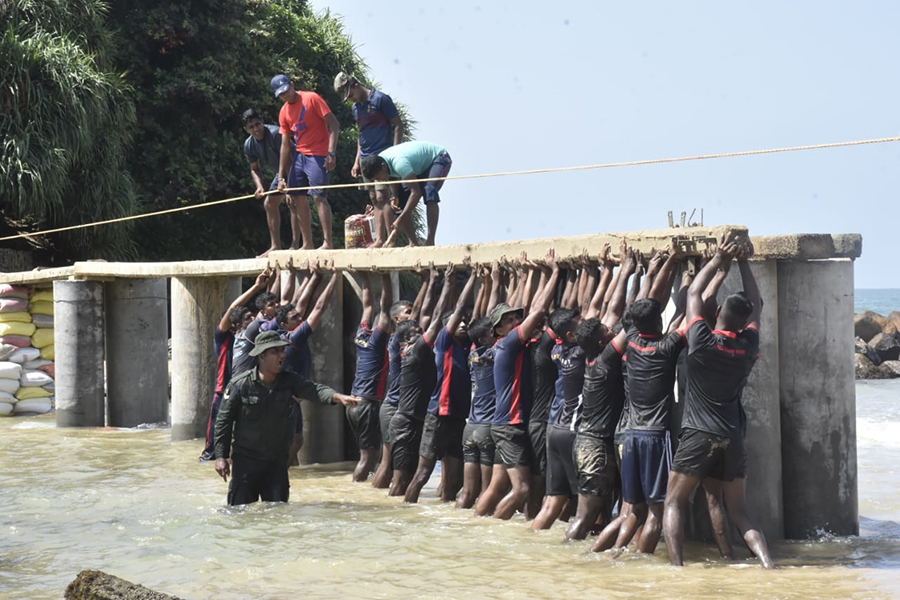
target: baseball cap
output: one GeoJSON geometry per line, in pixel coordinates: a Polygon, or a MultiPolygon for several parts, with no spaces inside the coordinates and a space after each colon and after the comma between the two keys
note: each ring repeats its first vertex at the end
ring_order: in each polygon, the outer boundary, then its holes
{"type": "Polygon", "coordinates": [[[500,303],[494,307],[490,314],[490,318],[492,327],[495,327],[499,325],[504,315],[515,312],[523,313],[525,311],[521,308],[514,308],[505,303],[500,303]]]}
{"type": "Polygon", "coordinates": [[[257,336],[254,349],[249,352],[250,356],[256,357],[269,349],[286,346],[290,344],[287,341],[283,340],[277,331],[266,331],[257,336]]]}
{"type": "Polygon", "coordinates": [[[341,72],[335,76],[334,83],[334,90],[341,95],[343,100],[347,100],[354,79],[345,73],[341,72]]]}
{"type": "Polygon", "coordinates": [[[281,94],[285,92],[289,89],[291,81],[285,74],[279,74],[273,77],[270,84],[276,98],[281,94]]]}

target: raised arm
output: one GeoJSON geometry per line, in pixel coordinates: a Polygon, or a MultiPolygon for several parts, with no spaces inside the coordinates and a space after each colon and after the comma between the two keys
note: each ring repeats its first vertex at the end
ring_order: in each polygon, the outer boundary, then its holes
{"type": "Polygon", "coordinates": [[[675,302],[675,312],[669,324],[667,331],[671,332],[681,327],[684,317],[688,289],[693,280],[693,276],[685,264],[682,271],[681,280],[675,302]]]}
{"type": "Polygon", "coordinates": [[[433,298],[434,294],[434,287],[438,278],[438,273],[433,264],[429,262],[429,278],[428,285],[421,309],[419,324],[423,330],[427,330],[431,322],[433,314],[434,302],[433,298]]]}
{"type": "Polygon", "coordinates": [[[688,289],[685,310],[685,323],[689,324],[698,317],[703,317],[703,297],[705,293],[715,296],[724,277],[718,278],[718,284],[714,280],[714,276],[718,270],[722,269],[727,272],[730,263],[738,248],[729,234],[728,238],[720,245],[712,258],[700,271],[696,276],[688,289]]]}
{"type": "Polygon", "coordinates": [[[662,251],[654,250],[653,254],[649,261],[640,291],[639,291],[637,299],[642,299],[651,297],[651,292],[656,278],[666,258],[662,251]]]}
{"type": "Polygon", "coordinates": [[[544,265],[542,269],[550,270],[546,285],[535,299],[530,311],[521,324],[520,334],[525,338],[529,338],[541,323],[550,305],[556,290],[556,286],[559,275],[559,266],[555,259],[555,253],[552,248],[547,250],[547,254],[543,260],[544,265]]]}
{"type": "Polygon", "coordinates": [[[649,297],[657,300],[663,308],[665,307],[671,294],[677,267],[683,259],[684,255],[674,243],[653,283],[649,297]]]}
{"type": "Polygon", "coordinates": [[[421,283],[419,291],[413,303],[411,311],[411,318],[417,320],[419,319],[424,299],[429,285],[430,279],[427,275],[423,275],[420,262],[417,262],[416,272],[421,277],[421,283]]]}
{"type": "Polygon", "coordinates": [[[276,267],[274,271],[273,275],[270,279],[268,291],[276,295],[276,297],[281,298],[281,280],[282,272],[280,268],[276,267]]]}
{"type": "Polygon", "coordinates": [[[599,281],[589,302],[589,304],[584,314],[584,318],[598,317],[600,315],[606,293],[613,276],[614,265],[610,256],[610,245],[605,243],[600,255],[600,262],[601,268],[599,281]]]}
{"type": "Polygon", "coordinates": [[[449,319],[446,328],[449,334],[455,335],[463,317],[464,311],[466,306],[471,300],[474,288],[474,284],[476,279],[476,271],[472,271],[458,299],[453,313],[449,319]]]}
{"type": "Polygon", "coordinates": [[[479,265],[473,273],[472,277],[477,277],[481,279],[481,283],[475,299],[472,316],[472,322],[486,314],[485,310],[488,296],[490,292],[490,278],[483,265],[479,265]]]}
{"type": "Polygon", "coordinates": [[[391,278],[389,271],[381,274],[382,290],[380,301],[380,310],[376,326],[384,331],[389,332],[391,325],[390,308],[393,303],[393,292],[391,278]]]}
{"type": "MultiPolygon", "coordinates": [[[[309,275],[303,283],[299,286],[292,302],[300,315],[307,316],[310,302],[321,279],[321,271],[318,265],[318,261],[316,261],[316,265],[309,268],[309,275]]],[[[332,270],[334,262],[332,258],[329,266],[332,270]]]]}
{"type": "Polygon", "coordinates": [[[500,296],[503,287],[502,282],[502,272],[499,261],[495,260],[491,265],[491,292],[489,297],[489,301],[484,314],[489,315],[492,310],[500,302],[500,296]]]}
{"type": "Polygon", "coordinates": [[[288,281],[281,291],[281,305],[291,303],[295,293],[297,273],[293,261],[293,257],[289,257],[286,265],[288,273],[288,281]]]}
{"type": "Polygon", "coordinates": [[[567,267],[566,276],[565,289],[562,298],[561,307],[574,310],[577,305],[578,300],[577,296],[578,278],[578,274],[577,267],[574,260],[571,259],[567,267]]]}
{"type": "Polygon", "coordinates": [[[368,273],[355,272],[361,288],[361,295],[362,311],[360,323],[366,323],[370,328],[372,325],[372,321],[374,314],[374,302],[368,273]]]}
{"type": "Polygon", "coordinates": [[[246,304],[257,294],[265,289],[268,280],[271,273],[268,267],[258,275],[253,285],[246,291],[233,301],[222,316],[218,326],[219,331],[226,332],[232,327],[231,314],[235,309],[246,304]]]}
{"type": "Polygon", "coordinates": [[[533,292],[534,286],[534,276],[536,269],[534,265],[529,260],[529,265],[522,292],[520,304],[525,312],[529,312],[534,296],[533,292]]]}
{"type": "Polygon", "coordinates": [[[321,319],[325,309],[332,296],[337,279],[341,275],[334,270],[332,265],[330,280],[323,291],[320,295],[307,320],[310,326],[314,331],[317,327],[321,319]]]}
{"type": "Polygon", "coordinates": [[[644,274],[643,254],[638,251],[635,252],[636,264],[636,269],[629,289],[627,302],[626,306],[629,306],[636,300],[638,293],[642,286],[642,278],[644,274]]]}
{"type": "Polygon", "coordinates": [[[618,279],[605,315],[601,321],[605,325],[611,329],[621,318],[624,312],[627,288],[629,279],[636,269],[636,262],[633,249],[628,248],[620,265],[618,279]]]}
{"type": "Polygon", "coordinates": [[[741,274],[744,291],[748,298],[753,304],[753,311],[748,320],[747,326],[759,329],[763,301],[756,281],[749,264],[748,259],[752,256],[754,249],[751,241],[747,240],[741,247],[737,256],[739,269],[741,274]]]}
{"type": "Polygon", "coordinates": [[[441,320],[441,316],[452,293],[455,282],[454,269],[455,267],[453,263],[449,263],[445,271],[445,279],[442,291],[434,309],[431,320],[427,329],[423,327],[428,343],[433,345],[440,330],[442,325],[441,320]]]}

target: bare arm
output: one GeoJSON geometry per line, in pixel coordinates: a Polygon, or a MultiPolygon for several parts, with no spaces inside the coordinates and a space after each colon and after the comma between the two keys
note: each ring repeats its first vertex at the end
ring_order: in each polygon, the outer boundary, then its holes
{"type": "Polygon", "coordinates": [[[325,167],[327,171],[333,170],[335,165],[335,159],[334,154],[337,148],[340,128],[339,123],[333,113],[330,112],[325,115],[324,119],[328,132],[328,151],[329,153],[325,160],[325,167]]]}
{"type": "Polygon", "coordinates": [[[365,323],[371,327],[374,314],[374,305],[373,296],[369,279],[369,274],[364,272],[362,273],[357,272],[353,274],[357,276],[361,289],[361,294],[362,312],[360,324],[365,323]]]}
{"type": "Polygon", "coordinates": [[[382,291],[380,301],[380,312],[378,318],[377,327],[388,332],[391,324],[390,309],[393,302],[393,292],[390,274],[386,272],[382,274],[382,291]]]}
{"type": "Polygon", "coordinates": [[[289,258],[287,262],[288,278],[287,285],[285,285],[281,291],[281,304],[286,304],[291,303],[294,295],[296,284],[296,278],[297,274],[293,263],[293,259],[289,258]]]}
{"type": "Polygon", "coordinates": [[[282,272],[280,268],[276,268],[274,272],[274,277],[271,278],[268,289],[269,292],[275,294],[279,298],[281,298],[281,280],[282,272]]]}
{"type": "Polygon", "coordinates": [[[606,293],[613,276],[613,264],[610,255],[610,247],[607,242],[601,252],[600,259],[601,266],[599,282],[590,301],[588,308],[585,312],[585,318],[599,317],[600,315],[606,293]]]}
{"type": "Polygon", "coordinates": [[[521,298],[521,305],[525,313],[529,312],[533,297],[534,275],[536,269],[532,266],[528,270],[523,287],[521,298]]]}
{"type": "Polygon", "coordinates": [[[678,293],[676,297],[675,306],[675,312],[669,324],[667,331],[671,332],[681,327],[684,317],[688,290],[693,278],[686,266],[682,272],[681,280],[678,293]]]}
{"type": "MultiPolygon", "coordinates": [[[[300,285],[294,298],[293,303],[299,314],[306,316],[310,302],[321,279],[321,272],[318,267],[311,269],[309,277],[300,285]]],[[[333,259],[330,266],[333,270],[333,259]]]]}
{"type": "Polygon", "coordinates": [[[689,324],[703,315],[703,297],[704,293],[715,296],[724,278],[720,278],[718,285],[713,280],[716,273],[721,267],[726,270],[737,250],[737,245],[728,237],[719,247],[713,257],[700,271],[695,277],[688,290],[685,311],[686,324],[689,324]]]}
{"type": "Polygon", "coordinates": [[[573,309],[577,306],[577,279],[578,275],[577,270],[574,265],[567,269],[565,288],[563,295],[562,304],[562,308],[573,309]]]}
{"type": "Polygon", "coordinates": [[[502,289],[502,272],[500,266],[499,261],[494,261],[491,266],[491,292],[488,305],[484,314],[488,315],[499,302],[500,296],[502,289]]]}
{"type": "Polygon", "coordinates": [[[643,258],[640,253],[636,253],[637,258],[636,261],[636,268],[629,291],[627,306],[630,306],[636,299],[638,293],[642,286],[642,277],[644,273],[643,258]]]}
{"type": "Polygon", "coordinates": [[[390,122],[393,127],[393,145],[397,145],[401,143],[403,139],[404,131],[404,125],[401,118],[398,116],[396,116],[392,118],[391,117],[390,122]]]}
{"type": "Polygon", "coordinates": [[[307,321],[312,329],[315,330],[333,293],[337,279],[340,275],[336,271],[332,270],[330,279],[322,293],[319,297],[308,318],[307,321]]]}
{"type": "Polygon", "coordinates": [[[411,311],[411,318],[418,321],[422,306],[429,283],[430,279],[426,276],[423,276],[421,272],[421,266],[417,262],[417,272],[420,276],[422,281],[421,282],[420,289],[413,303],[411,311]]]}
{"type": "Polygon", "coordinates": [[[255,186],[255,196],[260,199],[265,192],[265,187],[262,178],[261,171],[258,160],[250,164],[251,176],[255,186]]]}
{"type": "Polygon", "coordinates": [[[588,261],[584,268],[587,273],[586,283],[579,301],[580,313],[584,316],[588,311],[598,284],[599,276],[599,271],[596,265],[588,261]]]}
{"type": "Polygon", "coordinates": [[[655,279],[649,297],[657,300],[663,308],[665,307],[671,294],[676,272],[676,266],[681,262],[683,255],[674,244],[655,279]]]}
{"type": "Polygon", "coordinates": [[[278,190],[283,192],[286,187],[286,175],[290,172],[291,166],[291,134],[282,134],[282,142],[280,152],[280,156],[278,178],[278,190]]]}
{"type": "Polygon", "coordinates": [[[441,316],[452,293],[455,281],[453,263],[449,263],[445,272],[445,278],[444,285],[439,298],[435,306],[429,326],[425,331],[428,343],[432,346],[442,326],[441,320],[441,316]]]}
{"type": "Polygon", "coordinates": [[[446,328],[451,335],[455,335],[462,320],[465,307],[471,300],[477,273],[472,272],[469,277],[458,299],[453,313],[449,319],[446,328]]]}
{"type": "Polygon", "coordinates": [[[265,289],[266,283],[270,275],[270,270],[267,268],[257,276],[253,285],[246,291],[236,298],[226,310],[219,322],[218,329],[223,332],[228,331],[232,326],[231,315],[232,311],[241,306],[245,305],[252,298],[261,291],[265,289]]]}
{"type": "Polygon", "coordinates": [[[639,293],[637,299],[642,299],[650,297],[654,282],[658,273],[662,266],[665,257],[661,251],[655,251],[649,261],[644,279],[639,293]]]}
{"type": "Polygon", "coordinates": [[[763,302],[758,286],[749,264],[748,259],[752,255],[754,250],[751,242],[748,239],[738,252],[738,264],[741,274],[744,291],[753,304],[753,311],[748,320],[747,327],[751,326],[759,329],[763,302]]]}
{"type": "Polygon", "coordinates": [[[633,250],[629,248],[620,266],[619,271],[618,280],[606,312],[601,322],[609,328],[613,327],[621,318],[625,308],[625,304],[628,281],[632,273],[635,271],[636,263],[633,250]]]}
{"type": "Polygon", "coordinates": [[[559,267],[555,259],[555,252],[550,248],[544,260],[545,266],[550,272],[547,283],[541,291],[540,295],[536,297],[531,309],[523,321],[520,330],[523,337],[527,338],[531,336],[542,321],[550,305],[556,290],[556,285],[559,275],[559,267]]]}
{"type": "Polygon", "coordinates": [[[472,321],[485,316],[485,309],[488,295],[490,292],[490,278],[486,274],[483,266],[477,266],[473,272],[472,277],[476,277],[480,278],[481,282],[475,299],[472,317],[472,321]]]}
{"type": "Polygon", "coordinates": [[[434,267],[433,263],[429,263],[429,280],[428,285],[421,309],[419,323],[423,330],[427,330],[432,318],[434,286],[438,277],[438,273],[434,267]]]}

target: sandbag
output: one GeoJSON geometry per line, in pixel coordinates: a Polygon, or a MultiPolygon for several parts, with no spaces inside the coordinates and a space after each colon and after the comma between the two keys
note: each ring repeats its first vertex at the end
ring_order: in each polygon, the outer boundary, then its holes
{"type": "Polygon", "coordinates": [[[15,405],[13,410],[14,414],[31,413],[44,414],[52,410],[52,404],[48,397],[34,400],[20,401],[15,405]]]}
{"type": "Polygon", "coordinates": [[[4,312],[0,313],[0,323],[11,323],[15,322],[24,323],[32,323],[32,317],[30,313],[23,311],[16,311],[14,312],[4,312]]]}
{"type": "Polygon", "coordinates": [[[31,338],[32,340],[32,345],[37,348],[42,348],[54,344],[54,329],[37,329],[31,338]]]}
{"type": "Polygon", "coordinates": [[[41,387],[48,392],[55,393],[55,383],[51,383],[43,386],[41,387]]]}
{"type": "Polygon", "coordinates": [[[51,361],[55,359],[55,352],[54,345],[52,344],[40,349],[39,354],[40,357],[51,361]]]}
{"type": "Polygon", "coordinates": [[[45,328],[54,328],[54,317],[49,315],[36,314],[32,314],[32,321],[38,329],[45,328]]]}
{"type": "Polygon", "coordinates": [[[47,398],[53,395],[52,393],[39,387],[20,387],[18,391],[13,395],[20,401],[38,398],[47,398]]]}
{"type": "Polygon", "coordinates": [[[46,301],[53,302],[53,292],[51,287],[46,289],[36,290],[32,294],[30,298],[31,302],[35,302],[46,301]]]}
{"type": "Polygon", "coordinates": [[[44,366],[53,364],[52,361],[40,358],[37,358],[26,362],[22,364],[23,369],[32,370],[39,369],[44,366]]]}
{"type": "Polygon", "coordinates": [[[30,347],[25,348],[20,348],[13,353],[8,359],[8,361],[20,364],[33,360],[41,356],[41,350],[30,347]]]}
{"type": "Polygon", "coordinates": [[[55,365],[52,361],[49,364],[38,367],[38,370],[48,373],[51,377],[55,379],[55,365]]]}
{"type": "Polygon", "coordinates": [[[19,379],[0,378],[0,392],[12,395],[17,391],[20,386],[19,379]]]}
{"type": "Polygon", "coordinates": [[[0,402],[0,416],[8,416],[12,414],[14,410],[14,405],[1,401],[0,402]]]}
{"type": "Polygon", "coordinates": [[[36,302],[32,302],[30,309],[30,314],[39,314],[51,316],[54,315],[53,302],[47,301],[38,301],[36,302]]]}
{"type": "Polygon", "coordinates": [[[0,298],[11,298],[28,299],[29,295],[29,291],[27,287],[17,286],[6,284],[0,284],[0,298]]]}
{"type": "MultiPolygon", "coordinates": [[[[0,402],[6,402],[4,403],[14,404],[18,402],[18,400],[13,393],[8,392],[4,391],[0,391],[0,402]]],[[[8,380],[2,380],[5,381],[10,381],[8,380]]]]}
{"type": "Polygon", "coordinates": [[[0,344],[11,345],[17,348],[31,347],[31,341],[30,336],[10,335],[5,336],[0,336],[0,344]]]}
{"type": "Polygon", "coordinates": [[[24,387],[32,386],[37,387],[42,387],[54,382],[53,378],[48,374],[39,370],[23,370],[20,376],[20,385],[24,387]]]}
{"type": "Polygon", "coordinates": [[[0,298],[0,313],[10,312],[29,311],[29,301],[17,298],[0,298]]]}
{"type": "Polygon", "coordinates": [[[350,215],[345,220],[345,248],[364,248],[372,244],[374,240],[373,236],[373,232],[375,228],[374,215],[350,215]]]}
{"type": "Polygon", "coordinates": [[[0,322],[0,336],[15,335],[29,337],[33,335],[36,330],[35,324],[28,322],[29,323],[19,322],[0,322]]]}
{"type": "Polygon", "coordinates": [[[14,345],[8,344],[4,344],[0,343],[0,361],[7,359],[18,347],[14,345]]]}
{"type": "Polygon", "coordinates": [[[17,380],[20,378],[22,370],[22,365],[16,361],[2,361],[0,364],[0,378],[5,379],[13,379],[17,380]]]}

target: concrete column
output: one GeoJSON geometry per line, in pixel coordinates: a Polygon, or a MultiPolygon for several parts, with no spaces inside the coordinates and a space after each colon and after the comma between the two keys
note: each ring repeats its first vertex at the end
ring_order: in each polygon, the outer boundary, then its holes
{"type": "Polygon", "coordinates": [[[853,334],[854,299],[853,294],[853,262],[846,259],[808,261],[784,261],[778,263],[779,352],[781,371],[780,389],[782,434],[782,453],[785,536],[791,539],[809,538],[825,531],[840,535],[855,535],[859,533],[858,510],[855,392],[853,334]]]}
{"type": "MultiPolygon", "coordinates": [[[[341,392],[347,392],[344,381],[343,314],[343,275],[339,272],[334,276],[338,277],[332,297],[310,341],[312,360],[311,377],[313,381],[328,385],[341,392]]],[[[345,416],[344,407],[340,405],[332,406],[321,405],[315,402],[303,401],[302,406],[304,421],[304,445],[300,453],[301,464],[337,462],[344,460],[344,438],[345,416]]]]}
{"type": "Polygon", "coordinates": [[[215,328],[226,307],[224,300],[229,278],[193,277],[174,277],[171,284],[172,342],[172,441],[178,441],[204,437],[214,390],[216,359],[213,339],[215,328]]]}
{"type": "Polygon", "coordinates": [[[105,425],[104,414],[104,347],[105,319],[103,283],[95,281],[54,281],[54,331],[56,374],[56,421],[58,427],[101,427],[105,425]]]}
{"type": "Polygon", "coordinates": [[[224,300],[224,306],[227,307],[237,298],[243,293],[242,281],[242,277],[237,277],[231,277],[227,278],[227,282],[225,287],[224,300]]]}
{"type": "Polygon", "coordinates": [[[116,279],[104,285],[106,305],[107,325],[106,329],[108,400],[108,425],[115,427],[134,427],[143,423],[166,423],[169,417],[168,366],[167,344],[168,336],[168,296],[166,278],[146,279],[116,279]]]}

